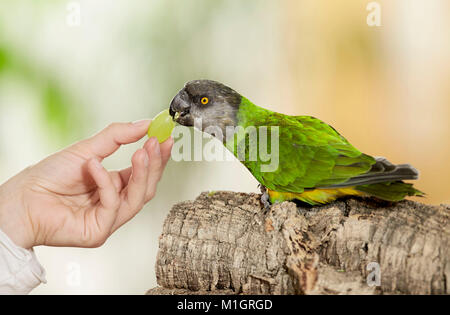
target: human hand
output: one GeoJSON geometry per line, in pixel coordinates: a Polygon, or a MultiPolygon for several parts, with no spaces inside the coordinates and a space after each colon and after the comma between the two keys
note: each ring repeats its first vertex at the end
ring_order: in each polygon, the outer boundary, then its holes
{"type": "Polygon", "coordinates": [[[26,169],[0,186],[0,227],[19,247],[28,248],[39,245],[85,247],[100,247],[112,233],[136,215],[155,194],[156,188],[170,155],[173,142],[172,137],[160,145],[156,138],[149,139],[142,148],[136,151],[132,158],[132,166],[120,171],[106,171],[101,164],[103,160],[118,150],[121,145],[136,142],[146,134],[150,121],[146,120],[134,123],[114,123],[94,136],[79,142],[53,155],[26,169]]]}

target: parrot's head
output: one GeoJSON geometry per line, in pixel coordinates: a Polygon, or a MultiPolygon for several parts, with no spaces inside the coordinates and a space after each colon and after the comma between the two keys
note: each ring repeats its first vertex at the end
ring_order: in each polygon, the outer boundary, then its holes
{"type": "Polygon", "coordinates": [[[169,111],[174,120],[180,124],[186,126],[193,126],[198,127],[205,131],[215,135],[214,132],[209,132],[213,127],[221,129],[223,135],[225,135],[225,128],[228,126],[237,126],[237,120],[236,115],[241,102],[242,96],[232,89],[218,82],[209,80],[196,80],[186,83],[183,89],[181,89],[171,102],[169,111]],[[197,125],[200,121],[200,126],[197,125]]]}

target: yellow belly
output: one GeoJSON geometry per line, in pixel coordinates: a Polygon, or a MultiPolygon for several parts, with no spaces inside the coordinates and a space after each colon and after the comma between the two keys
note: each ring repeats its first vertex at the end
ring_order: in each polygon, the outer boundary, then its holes
{"type": "Polygon", "coordinates": [[[268,189],[268,193],[270,197],[270,201],[273,203],[278,202],[287,201],[296,199],[309,204],[314,205],[323,204],[328,203],[335,200],[340,197],[347,196],[362,196],[366,195],[366,193],[355,190],[354,187],[344,187],[346,188],[328,189],[318,189],[306,191],[302,193],[276,192],[268,189]]]}

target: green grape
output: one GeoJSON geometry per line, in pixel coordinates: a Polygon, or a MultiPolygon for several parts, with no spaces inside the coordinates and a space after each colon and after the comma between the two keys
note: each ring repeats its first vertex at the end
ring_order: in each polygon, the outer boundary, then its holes
{"type": "Polygon", "coordinates": [[[166,109],[155,116],[150,125],[148,131],[148,137],[156,137],[160,144],[169,138],[175,126],[175,123],[169,113],[169,109],[166,109]]]}

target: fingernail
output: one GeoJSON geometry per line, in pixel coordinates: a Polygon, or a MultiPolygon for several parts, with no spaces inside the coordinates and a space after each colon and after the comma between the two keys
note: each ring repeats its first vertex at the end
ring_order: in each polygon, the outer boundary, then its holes
{"type": "Polygon", "coordinates": [[[144,150],[143,149],[144,153],[144,165],[147,167],[149,164],[149,158],[147,152],[144,150]]]}
{"type": "Polygon", "coordinates": [[[139,127],[143,126],[144,125],[149,123],[151,121],[148,119],[143,119],[145,120],[140,120],[132,122],[133,125],[139,127]]]}
{"type": "Polygon", "coordinates": [[[155,154],[159,155],[161,154],[160,150],[160,146],[158,141],[157,140],[154,144],[153,150],[155,153],[155,154]]]}
{"type": "Polygon", "coordinates": [[[103,169],[103,165],[101,164],[99,160],[95,159],[92,159],[94,166],[98,169],[103,169]]]}
{"type": "Polygon", "coordinates": [[[151,137],[150,140],[150,149],[153,151],[155,151],[155,149],[159,142],[157,138],[155,137],[151,137]]]}

